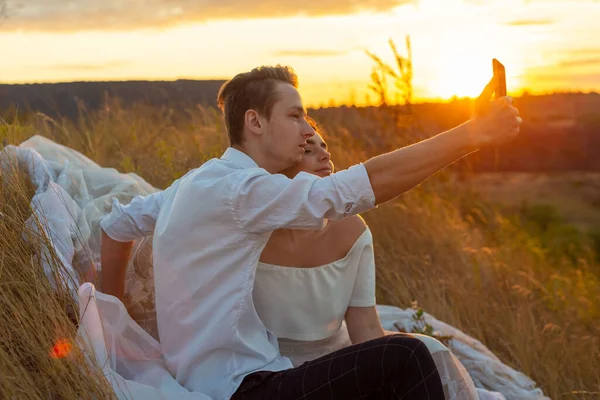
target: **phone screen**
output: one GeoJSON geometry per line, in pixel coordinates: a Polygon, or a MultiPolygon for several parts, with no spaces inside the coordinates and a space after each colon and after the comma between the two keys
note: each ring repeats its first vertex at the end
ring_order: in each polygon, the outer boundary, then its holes
{"type": "Polygon", "coordinates": [[[505,69],[504,65],[497,60],[498,59],[493,59],[493,73],[496,78],[496,82],[495,95],[496,98],[503,97],[507,95],[505,69]]]}

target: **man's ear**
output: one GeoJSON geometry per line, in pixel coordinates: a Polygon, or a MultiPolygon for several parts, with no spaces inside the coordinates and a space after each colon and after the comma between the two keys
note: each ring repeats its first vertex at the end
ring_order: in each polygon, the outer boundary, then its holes
{"type": "Polygon", "coordinates": [[[245,124],[248,129],[252,133],[256,135],[262,135],[262,125],[259,114],[256,110],[250,109],[245,112],[245,124]]]}

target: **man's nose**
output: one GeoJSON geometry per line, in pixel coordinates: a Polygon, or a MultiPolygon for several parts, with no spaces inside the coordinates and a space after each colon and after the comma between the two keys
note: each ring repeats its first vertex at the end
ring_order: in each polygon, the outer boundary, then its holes
{"type": "Polygon", "coordinates": [[[308,123],[309,122],[306,122],[305,127],[302,134],[305,139],[307,139],[314,136],[316,132],[315,131],[308,123]]]}

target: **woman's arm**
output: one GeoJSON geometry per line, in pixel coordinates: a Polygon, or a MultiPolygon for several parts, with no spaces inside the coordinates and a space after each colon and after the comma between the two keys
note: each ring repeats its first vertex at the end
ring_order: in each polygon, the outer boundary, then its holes
{"type": "Polygon", "coordinates": [[[352,344],[355,344],[385,336],[385,332],[378,317],[375,306],[370,307],[349,307],[346,312],[345,319],[352,344]]]}
{"type": "Polygon", "coordinates": [[[345,316],[345,320],[352,343],[355,344],[381,337],[385,335],[376,310],[375,283],[375,262],[372,236],[370,231],[364,232],[369,229],[364,220],[359,216],[354,216],[336,223],[342,228],[344,233],[339,236],[351,235],[356,238],[353,243],[357,240],[362,240],[361,245],[355,249],[360,251],[360,257],[352,294],[345,316]]]}

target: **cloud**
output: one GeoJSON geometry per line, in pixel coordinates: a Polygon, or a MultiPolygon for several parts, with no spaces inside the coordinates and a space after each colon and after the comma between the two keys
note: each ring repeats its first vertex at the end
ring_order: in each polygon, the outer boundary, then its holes
{"type": "Polygon", "coordinates": [[[550,25],[555,23],[555,21],[550,19],[539,19],[537,20],[533,19],[531,20],[516,20],[510,21],[505,23],[505,25],[512,26],[539,26],[550,25]]]}
{"type": "Polygon", "coordinates": [[[343,55],[348,53],[347,51],[329,50],[323,50],[315,49],[313,50],[309,49],[304,50],[281,50],[273,52],[273,55],[279,57],[285,57],[289,56],[294,57],[323,57],[343,55]]]}
{"type": "Polygon", "coordinates": [[[0,0],[0,19],[5,18],[7,15],[7,8],[6,3],[4,0],[0,0]]]}
{"type": "Polygon", "coordinates": [[[110,0],[8,0],[7,6],[10,16],[0,27],[3,31],[20,29],[39,31],[113,30],[128,30],[140,28],[154,28],[165,27],[183,23],[201,22],[211,20],[228,19],[267,18],[271,17],[345,15],[363,11],[372,11],[381,12],[390,10],[400,5],[413,3],[418,0],[306,0],[302,1],[278,0],[110,0]]]}

